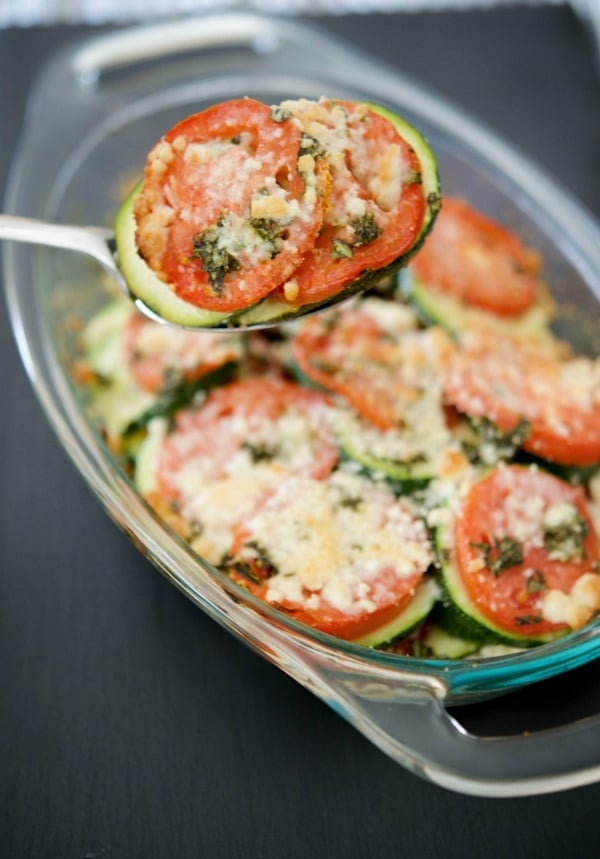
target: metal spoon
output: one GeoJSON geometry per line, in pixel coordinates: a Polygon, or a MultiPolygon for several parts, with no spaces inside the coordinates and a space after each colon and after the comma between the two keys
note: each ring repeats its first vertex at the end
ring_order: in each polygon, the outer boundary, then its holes
{"type": "MultiPolygon", "coordinates": [[[[203,326],[187,326],[162,317],[131,291],[120,269],[116,253],[116,245],[113,231],[109,228],[66,225],[24,217],[0,214],[0,240],[11,240],[29,244],[51,246],[79,252],[96,260],[112,278],[124,295],[132,301],[140,312],[154,321],[182,328],[199,328],[203,326]]],[[[222,323],[212,324],[206,328],[212,331],[238,329],[255,329],[271,327],[281,323],[282,317],[270,319],[259,316],[254,319],[224,319],[222,323]]],[[[286,315],[285,320],[290,320],[317,310],[306,307],[286,315]]]]}
{"type": "Polygon", "coordinates": [[[56,247],[81,253],[98,261],[123,293],[134,302],[140,311],[156,321],[167,322],[158,316],[143,302],[132,294],[119,268],[116,257],[116,248],[113,231],[107,228],[97,227],[84,227],[59,224],[52,222],[17,216],[0,214],[0,239],[32,244],[56,247]]]}

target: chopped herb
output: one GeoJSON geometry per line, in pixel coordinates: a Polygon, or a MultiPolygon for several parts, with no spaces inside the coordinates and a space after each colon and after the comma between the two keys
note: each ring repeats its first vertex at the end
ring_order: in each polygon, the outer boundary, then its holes
{"type": "Polygon", "coordinates": [[[277,454],[277,447],[258,442],[244,441],[241,445],[242,449],[247,450],[253,463],[265,462],[273,459],[277,454]]]}
{"type": "Polygon", "coordinates": [[[254,565],[258,567],[262,575],[262,579],[268,578],[278,573],[278,569],[269,556],[265,548],[256,541],[248,541],[245,545],[245,549],[250,549],[254,554],[252,561],[254,565]]]}
{"type": "Polygon", "coordinates": [[[526,588],[527,593],[531,594],[546,590],[547,588],[547,584],[543,573],[539,570],[534,570],[533,574],[527,579],[526,588]]]}
{"type": "Polygon", "coordinates": [[[267,552],[257,542],[251,541],[245,544],[245,548],[250,549],[253,555],[247,559],[234,556],[228,553],[223,558],[220,565],[225,572],[229,574],[235,573],[243,577],[256,584],[261,584],[267,579],[276,574],[278,570],[268,556],[267,552]]]}
{"type": "Polygon", "coordinates": [[[359,509],[362,503],[362,499],[359,497],[347,496],[342,498],[340,502],[340,506],[355,511],[359,509]]]}
{"type": "Polygon", "coordinates": [[[346,242],[340,239],[333,239],[333,245],[332,256],[335,258],[352,258],[354,254],[353,248],[346,242]]]}
{"type": "Polygon", "coordinates": [[[476,444],[465,442],[463,446],[466,454],[470,461],[475,464],[481,463],[492,465],[499,461],[511,459],[516,451],[530,434],[531,426],[527,420],[520,420],[513,429],[504,432],[488,418],[484,416],[480,418],[472,418],[471,423],[478,440],[476,444]]]}
{"type": "Polygon", "coordinates": [[[193,540],[201,536],[204,532],[204,527],[203,523],[198,520],[194,520],[190,523],[188,535],[188,540],[193,540]]]}
{"type": "Polygon", "coordinates": [[[405,175],[405,184],[422,184],[422,174],[418,170],[412,169],[405,175]]]}
{"type": "Polygon", "coordinates": [[[270,258],[273,258],[279,251],[279,241],[282,231],[282,227],[275,220],[267,218],[254,218],[249,221],[249,224],[262,240],[268,247],[270,252],[270,258]]]}
{"type": "Polygon", "coordinates": [[[251,564],[241,559],[234,558],[229,555],[225,555],[221,562],[221,565],[225,572],[229,574],[235,573],[243,577],[256,584],[261,584],[263,579],[251,564]]]}
{"type": "Polygon", "coordinates": [[[523,563],[523,553],[521,543],[509,536],[505,536],[498,540],[494,539],[492,543],[483,543],[474,542],[470,545],[480,549],[483,555],[485,566],[497,577],[505,570],[523,563]]]}
{"type": "Polygon", "coordinates": [[[288,120],[292,118],[292,113],[288,109],[284,108],[280,105],[272,107],[270,114],[271,121],[279,122],[283,122],[288,120]]]}
{"type": "Polygon", "coordinates": [[[442,198],[440,194],[436,192],[430,192],[427,197],[427,203],[429,207],[433,212],[437,212],[441,208],[442,204],[442,198]]]}
{"type": "Polygon", "coordinates": [[[533,624],[538,624],[542,622],[543,618],[539,615],[523,615],[519,616],[515,616],[514,621],[517,626],[523,626],[533,624]]]}
{"type": "Polygon", "coordinates": [[[225,218],[222,214],[215,225],[194,236],[191,257],[202,261],[203,266],[208,275],[214,293],[218,295],[222,292],[224,278],[227,274],[240,268],[239,261],[220,243],[225,226],[225,218]]]}
{"type": "Polygon", "coordinates": [[[354,219],[350,222],[350,226],[354,232],[355,238],[352,246],[357,247],[366,245],[376,239],[381,234],[381,230],[376,221],[373,213],[369,212],[354,219]]]}
{"type": "Polygon", "coordinates": [[[390,462],[400,467],[405,467],[408,469],[415,465],[420,464],[427,462],[427,457],[422,453],[416,453],[411,457],[407,457],[403,459],[397,458],[391,459],[390,462]]]}
{"type": "Polygon", "coordinates": [[[572,560],[582,560],[585,556],[585,539],[588,533],[588,526],[586,520],[581,516],[576,507],[572,506],[573,515],[566,521],[555,524],[543,524],[544,546],[552,559],[564,562],[572,560]]]}
{"type": "Polygon", "coordinates": [[[310,155],[316,158],[324,156],[326,153],[325,147],[313,136],[305,132],[303,132],[300,139],[299,151],[298,152],[299,156],[306,155],[310,155]]]}

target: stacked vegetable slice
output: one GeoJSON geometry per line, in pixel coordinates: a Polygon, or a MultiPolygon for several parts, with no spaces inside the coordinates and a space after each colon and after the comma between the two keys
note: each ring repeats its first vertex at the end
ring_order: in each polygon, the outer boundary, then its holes
{"type": "Polygon", "coordinates": [[[430,230],[440,202],[436,162],[426,141],[408,122],[380,106],[328,99],[287,101],[273,108],[247,97],[222,103],[181,121],[161,138],[148,157],[143,180],[133,191],[116,218],[116,236],[120,265],[132,293],[162,317],[187,326],[243,325],[254,321],[269,322],[329,303],[368,286],[381,275],[405,264],[430,230]]]}

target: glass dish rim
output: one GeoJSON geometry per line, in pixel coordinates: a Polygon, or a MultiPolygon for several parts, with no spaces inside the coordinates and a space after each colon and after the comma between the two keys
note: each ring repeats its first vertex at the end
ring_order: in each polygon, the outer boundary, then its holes
{"type": "MultiPolygon", "coordinates": [[[[66,379],[61,379],[62,369],[40,360],[40,355],[55,357],[48,340],[30,341],[32,327],[22,293],[18,288],[18,265],[11,247],[4,254],[5,289],[10,318],[24,365],[41,404],[55,432],[80,472],[108,511],[168,578],[197,604],[207,609],[206,601],[190,581],[189,566],[198,566],[224,593],[231,592],[247,606],[249,624],[260,617],[259,626],[282,628],[296,643],[325,655],[355,663],[427,680],[432,676],[445,678],[452,684],[468,683],[476,667],[479,679],[485,674],[489,689],[508,675],[520,676],[545,669],[559,671],[565,661],[600,655],[600,618],[589,626],[557,640],[524,651],[485,659],[421,659],[382,652],[337,639],[301,625],[229,582],[224,581],[224,576],[200,558],[148,507],[102,442],[66,379]],[[148,548],[159,544],[158,535],[165,541],[160,551],[148,548]]],[[[468,136],[477,148],[487,147],[488,158],[515,181],[521,181],[530,194],[535,181],[535,199],[560,204],[561,220],[569,223],[571,233],[576,232],[586,260],[594,260],[600,271],[600,231],[591,216],[550,178],[481,124],[412,80],[402,78],[413,100],[411,109],[424,115],[458,139],[468,136]]],[[[8,211],[17,210],[19,176],[26,166],[23,153],[18,153],[12,164],[6,197],[8,211]]],[[[310,29],[302,25],[279,22],[283,31],[305,32],[310,29]]],[[[335,38],[324,37],[335,44],[335,38]]]]}

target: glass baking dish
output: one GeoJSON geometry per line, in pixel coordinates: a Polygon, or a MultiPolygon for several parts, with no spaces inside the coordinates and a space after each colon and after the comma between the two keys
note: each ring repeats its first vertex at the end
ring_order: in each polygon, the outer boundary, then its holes
{"type": "MultiPolygon", "coordinates": [[[[272,104],[288,97],[328,96],[377,101],[410,118],[428,137],[439,159],[443,191],[468,197],[471,202],[519,230],[543,255],[556,300],[562,308],[559,332],[585,351],[594,352],[600,294],[600,228],[579,206],[531,164],[462,113],[409,80],[318,31],[290,21],[235,13],[175,21],[103,35],[58,54],[44,71],[31,97],[25,128],[9,184],[7,210],[17,214],[74,223],[109,224],[125,187],[138,175],[151,144],[177,120],[216,101],[247,94],[272,104]]],[[[115,521],[167,578],[217,621],[316,694],[400,764],[442,786],[474,795],[515,796],[560,790],[600,780],[600,715],[527,736],[483,738],[469,734],[448,714],[447,707],[494,696],[574,668],[600,655],[600,621],[559,641],[529,651],[481,661],[422,660],[373,651],[309,631],[233,585],[191,551],[147,506],[109,453],[84,410],[70,372],[75,353],[77,323],[89,318],[106,299],[102,273],[90,260],[65,251],[9,245],[4,256],[8,305],[22,358],[48,418],[77,467],[115,521]]]]}

